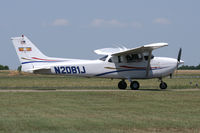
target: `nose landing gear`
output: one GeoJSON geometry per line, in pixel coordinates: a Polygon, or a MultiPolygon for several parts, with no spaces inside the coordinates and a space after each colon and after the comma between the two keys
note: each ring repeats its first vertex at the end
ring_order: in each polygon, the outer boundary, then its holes
{"type": "Polygon", "coordinates": [[[167,89],[167,84],[165,82],[161,82],[160,85],[160,89],[164,89],[162,90],[167,89]]]}
{"type": "Polygon", "coordinates": [[[160,84],[160,89],[165,90],[163,89],[167,89],[167,85],[162,79],[161,77],[160,79],[161,83],[160,84]]]}

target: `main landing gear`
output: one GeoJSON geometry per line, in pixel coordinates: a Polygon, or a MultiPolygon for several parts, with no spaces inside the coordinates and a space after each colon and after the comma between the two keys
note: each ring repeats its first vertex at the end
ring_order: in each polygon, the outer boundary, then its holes
{"type": "MultiPolygon", "coordinates": [[[[130,86],[131,89],[134,90],[138,90],[140,86],[139,82],[135,81],[131,81],[130,86]]],[[[123,78],[118,84],[118,88],[124,90],[127,88],[127,84],[123,78]]]]}
{"type": "Polygon", "coordinates": [[[140,86],[139,82],[137,81],[131,81],[130,86],[131,89],[134,90],[138,90],[140,86]]]}
{"type": "Polygon", "coordinates": [[[122,81],[121,80],[118,84],[118,88],[124,90],[127,88],[127,84],[123,78],[122,81]]]}
{"type": "MultiPolygon", "coordinates": [[[[134,90],[138,90],[140,87],[140,85],[138,81],[131,81],[130,86],[131,89],[134,90]]],[[[126,84],[125,79],[122,79],[118,84],[118,88],[122,90],[125,90],[127,87],[127,82],[126,84]]],[[[160,82],[161,81],[160,85],[160,89],[163,89],[161,90],[167,89],[167,84],[161,79],[163,78],[159,78],[160,82]]]]}

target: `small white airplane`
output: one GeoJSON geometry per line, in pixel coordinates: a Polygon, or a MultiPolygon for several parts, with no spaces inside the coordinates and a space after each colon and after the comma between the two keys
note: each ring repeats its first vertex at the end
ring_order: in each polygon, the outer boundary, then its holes
{"type": "Polygon", "coordinates": [[[163,82],[162,78],[167,76],[171,76],[177,68],[179,64],[182,64],[181,55],[182,50],[180,49],[178,56],[178,59],[169,58],[165,57],[155,57],[151,54],[153,50],[169,45],[166,43],[156,43],[150,44],[135,48],[130,49],[124,48],[126,47],[120,48],[107,48],[95,50],[94,52],[100,55],[104,55],[102,58],[95,60],[67,59],[68,58],[57,58],[45,56],[26,36],[22,35],[21,37],[15,37],[11,38],[22,66],[22,71],[31,73],[50,74],[74,75],[79,76],[90,77],[94,77],[111,78],[122,79],[118,84],[119,89],[127,89],[127,84],[125,81],[127,78],[130,82],[130,88],[134,90],[139,89],[140,85],[138,81],[132,81],[132,79],[146,79],[157,78],[161,81],[160,86],[161,89],[167,89],[167,83],[163,82]]]}

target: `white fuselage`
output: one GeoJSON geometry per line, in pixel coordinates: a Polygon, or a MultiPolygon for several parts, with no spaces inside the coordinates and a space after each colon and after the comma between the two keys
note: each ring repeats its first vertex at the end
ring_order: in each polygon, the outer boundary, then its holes
{"type": "Polygon", "coordinates": [[[108,62],[106,59],[105,61],[99,60],[70,60],[62,62],[54,63],[49,63],[50,69],[49,73],[53,74],[72,75],[88,77],[102,77],[106,78],[133,79],[139,79],[158,78],[168,76],[174,72],[177,66],[177,60],[172,58],[160,57],[156,57],[150,61],[150,69],[148,77],[146,75],[146,71],[147,61],[136,62],[128,63],[118,63],[108,62]]]}
{"type": "Polygon", "coordinates": [[[21,37],[15,37],[11,38],[21,64],[22,68],[21,70],[25,72],[44,74],[53,74],[70,75],[77,76],[92,77],[113,78],[122,79],[118,84],[118,89],[126,89],[127,85],[125,81],[127,78],[130,82],[130,88],[134,90],[138,90],[140,86],[137,81],[132,81],[132,79],[142,79],[159,78],[161,82],[160,85],[160,89],[167,89],[167,84],[162,81],[162,77],[169,76],[177,69],[178,65],[184,62],[180,60],[181,58],[181,53],[182,49],[179,50],[178,58],[177,59],[162,57],[155,57],[151,54],[153,50],[169,45],[166,43],[155,43],[149,44],[134,48],[128,49],[124,47],[120,48],[108,48],[98,49],[94,51],[96,53],[100,55],[105,55],[98,60],[91,60],[69,59],[49,57],[43,54],[26,36],[22,35],[21,37]]]}

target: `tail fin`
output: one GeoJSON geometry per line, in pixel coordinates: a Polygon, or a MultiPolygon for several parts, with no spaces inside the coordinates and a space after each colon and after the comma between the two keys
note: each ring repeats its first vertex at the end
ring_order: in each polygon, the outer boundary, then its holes
{"type": "Polygon", "coordinates": [[[22,35],[22,37],[16,37],[12,38],[12,41],[16,50],[18,56],[20,61],[20,63],[26,62],[28,60],[36,58],[37,55],[37,58],[47,58],[47,56],[46,56],[31,42],[27,37],[22,35]]]}
{"type": "Polygon", "coordinates": [[[36,61],[40,61],[44,59],[45,59],[49,58],[43,54],[27,37],[23,35],[21,36],[23,37],[15,37],[11,38],[12,41],[16,50],[18,56],[21,64],[22,64],[22,71],[28,71],[32,69],[34,69],[34,65],[32,63],[36,61]]]}

